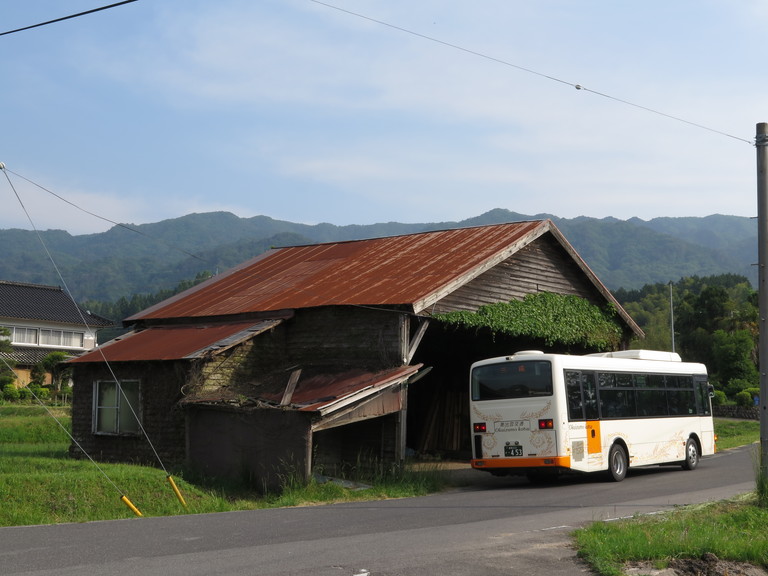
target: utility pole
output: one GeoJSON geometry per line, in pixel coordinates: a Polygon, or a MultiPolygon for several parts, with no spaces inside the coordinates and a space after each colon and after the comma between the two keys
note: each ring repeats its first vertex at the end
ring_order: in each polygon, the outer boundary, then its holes
{"type": "Polygon", "coordinates": [[[670,314],[670,321],[671,343],[671,350],[674,354],[675,350],[675,339],[674,316],[673,288],[673,282],[670,279],[669,286],[670,314]]]}
{"type": "Polygon", "coordinates": [[[758,274],[759,284],[758,288],[759,310],[759,354],[760,376],[760,397],[759,401],[760,415],[760,460],[759,465],[762,478],[768,478],[768,327],[766,321],[768,317],[768,289],[766,267],[768,263],[768,123],[758,123],[756,127],[757,176],[758,214],[758,274]]]}

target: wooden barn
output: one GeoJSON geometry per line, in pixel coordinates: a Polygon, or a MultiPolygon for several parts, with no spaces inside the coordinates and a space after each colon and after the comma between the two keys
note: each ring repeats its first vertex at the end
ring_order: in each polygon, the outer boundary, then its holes
{"type": "Polygon", "coordinates": [[[93,457],[108,460],[186,462],[207,475],[241,478],[264,490],[276,488],[286,473],[307,477],[315,471],[335,474],[362,463],[400,463],[408,453],[431,453],[460,458],[469,456],[467,381],[470,362],[481,358],[544,345],[538,340],[504,338],[472,330],[449,329],[434,317],[452,311],[474,311],[483,305],[520,299],[541,292],[579,296],[594,304],[614,306],[623,348],[642,333],[549,219],[362,240],[274,249],[123,321],[132,331],[71,362],[74,368],[73,433],[81,447],[93,457]]]}

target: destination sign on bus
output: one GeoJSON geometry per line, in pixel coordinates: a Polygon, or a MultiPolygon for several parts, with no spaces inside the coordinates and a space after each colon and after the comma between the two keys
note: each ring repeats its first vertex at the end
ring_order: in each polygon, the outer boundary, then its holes
{"type": "Polygon", "coordinates": [[[529,431],[531,428],[530,421],[526,420],[510,420],[506,421],[498,421],[494,423],[494,431],[499,432],[508,432],[529,431]]]}

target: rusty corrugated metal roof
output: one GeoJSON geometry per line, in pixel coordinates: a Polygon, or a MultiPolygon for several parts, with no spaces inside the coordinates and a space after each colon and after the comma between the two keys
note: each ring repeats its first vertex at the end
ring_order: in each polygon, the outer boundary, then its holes
{"type": "Polygon", "coordinates": [[[144,320],[192,317],[210,317],[334,305],[408,305],[418,312],[501,261],[555,226],[547,220],[447,230],[365,240],[290,247],[272,250],[174,297],[128,318],[127,323],[144,320]]]}
{"type": "MultiPolygon", "coordinates": [[[[389,387],[400,383],[414,375],[422,368],[422,363],[374,372],[357,370],[334,373],[317,374],[306,378],[300,378],[291,398],[290,404],[281,408],[310,412],[318,412],[324,416],[358,402],[389,387]]],[[[241,402],[245,398],[251,401],[260,400],[274,406],[280,404],[288,379],[284,371],[285,378],[273,379],[266,386],[264,382],[254,382],[250,391],[247,385],[198,392],[184,399],[181,404],[226,404],[232,402],[241,402]]]]}
{"type": "MultiPolygon", "coordinates": [[[[318,375],[304,380],[300,379],[291,399],[291,405],[301,410],[327,412],[344,406],[349,401],[360,398],[386,387],[399,383],[416,373],[421,368],[422,364],[395,368],[374,373],[366,372],[349,372],[341,374],[328,374],[318,375]]],[[[265,399],[276,401],[281,398],[273,397],[265,399]]]]}
{"type": "Polygon", "coordinates": [[[273,319],[256,323],[252,320],[245,322],[221,324],[217,325],[203,324],[191,326],[158,326],[132,332],[108,342],[84,355],[70,361],[72,363],[100,362],[147,361],[190,359],[196,358],[225,349],[251,337],[272,328],[282,321],[273,319]]]}

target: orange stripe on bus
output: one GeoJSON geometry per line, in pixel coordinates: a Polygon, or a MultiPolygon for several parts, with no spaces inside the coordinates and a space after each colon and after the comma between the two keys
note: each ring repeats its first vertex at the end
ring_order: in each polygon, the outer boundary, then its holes
{"type": "Polygon", "coordinates": [[[545,458],[541,457],[531,458],[494,458],[472,459],[470,463],[473,468],[480,469],[503,468],[527,468],[550,467],[556,467],[571,468],[571,460],[570,456],[563,456],[561,457],[551,457],[545,458]]]}

